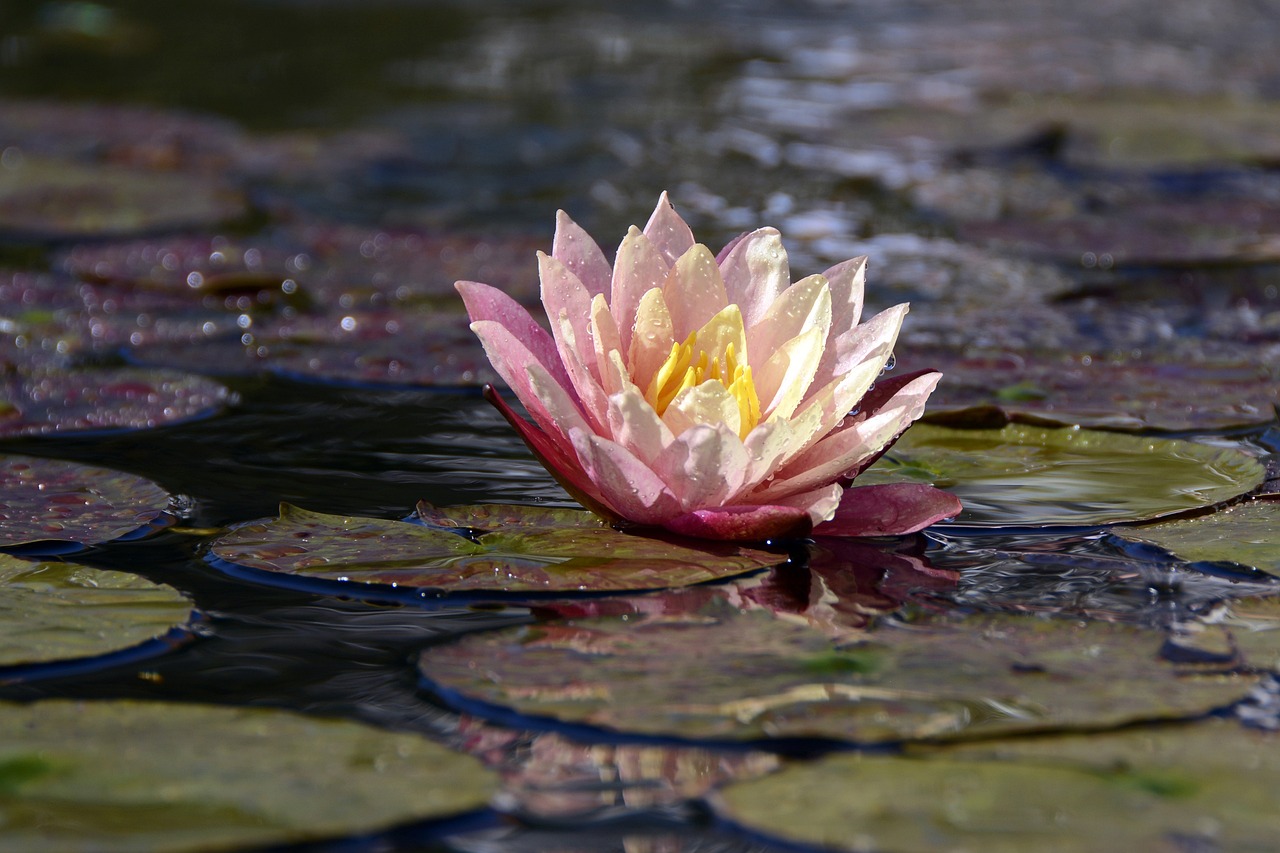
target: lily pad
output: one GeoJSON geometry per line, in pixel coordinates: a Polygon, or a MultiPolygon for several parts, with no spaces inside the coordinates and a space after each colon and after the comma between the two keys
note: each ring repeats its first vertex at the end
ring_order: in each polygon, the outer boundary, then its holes
{"type": "Polygon", "coordinates": [[[126,573],[58,562],[31,562],[0,552],[0,666],[97,655],[133,645],[158,636],[187,621],[192,604],[175,590],[126,573]]]}
{"type": "Polygon", "coordinates": [[[914,757],[839,754],[806,764],[795,764],[771,776],[733,783],[712,798],[720,814],[755,831],[835,850],[957,850],[1012,851],[1039,850],[1122,853],[1135,850],[1266,850],[1280,833],[1280,735],[1249,731],[1225,720],[1208,720],[1191,726],[1131,729],[1113,733],[1022,739],[925,751],[914,757]]]}
{"type": "Polygon", "coordinates": [[[1174,361],[1153,359],[1119,363],[1063,353],[997,352],[986,354],[961,354],[951,349],[931,348],[926,352],[913,350],[903,366],[926,365],[942,370],[946,378],[929,401],[925,420],[952,425],[1014,421],[1036,424],[1070,425],[1124,431],[1147,430],[1216,430],[1270,423],[1275,417],[1274,402],[1280,394],[1280,377],[1257,361],[1243,358],[1174,361]]]}
{"type": "Polygon", "coordinates": [[[614,530],[582,510],[513,506],[452,507],[442,511],[425,507],[423,517],[436,527],[397,521],[329,515],[282,504],[279,517],[242,524],[212,543],[211,554],[227,562],[271,572],[330,581],[448,591],[557,592],[596,592],[666,588],[713,581],[785,562],[784,556],[742,547],[633,535],[614,530]]]}
{"type": "Polygon", "coordinates": [[[1155,545],[1171,552],[1180,559],[1190,562],[1211,561],[1232,562],[1251,567],[1271,575],[1280,576],[1280,501],[1258,500],[1227,508],[1203,517],[1175,520],[1147,526],[1118,528],[1112,532],[1125,540],[1155,545]]]}
{"type": "Polygon", "coordinates": [[[79,703],[59,700],[23,705],[0,704],[0,850],[25,851],[224,850],[301,841],[382,829],[394,824],[438,817],[483,807],[497,789],[497,778],[473,760],[413,734],[388,732],[350,721],[310,718],[284,710],[120,701],[79,703]]]}
{"type": "Polygon", "coordinates": [[[126,234],[215,224],[241,217],[246,210],[244,197],[212,176],[110,166],[93,166],[64,161],[25,158],[17,167],[0,169],[0,231],[44,238],[59,238],[126,234]]]}
{"type": "Polygon", "coordinates": [[[880,462],[859,476],[859,484],[911,481],[932,483],[955,494],[966,507],[954,524],[977,527],[1022,526],[1088,526],[1143,520],[1210,506],[1236,497],[1260,485],[1266,473],[1259,461],[1240,451],[1183,441],[1086,430],[1010,425],[998,430],[961,430],[919,424],[908,431],[880,462]]]}
{"type": "Polygon", "coordinates": [[[18,373],[8,378],[0,393],[0,436],[43,434],[85,430],[113,430],[146,429],[210,415],[226,405],[230,393],[224,385],[200,376],[172,371],[132,368],[69,370],[52,368],[18,373]]]}
{"type": "Polygon", "coordinates": [[[653,736],[746,740],[817,737],[865,743],[893,742],[905,739],[949,739],[1064,728],[1100,729],[1137,721],[1198,715],[1241,698],[1253,682],[1248,678],[1181,679],[1179,669],[1158,657],[1165,640],[1163,632],[1117,624],[992,615],[903,626],[882,625],[859,642],[835,647],[822,633],[760,611],[743,612],[726,602],[712,603],[687,617],[578,619],[475,635],[424,651],[418,664],[430,687],[450,702],[480,715],[498,705],[529,716],[653,736]]]}
{"type": "Polygon", "coordinates": [[[141,477],[114,470],[64,461],[17,455],[0,455],[0,547],[26,545],[45,542],[70,542],[87,545],[109,541],[135,532],[157,521],[169,507],[169,496],[159,486],[141,477]]]}

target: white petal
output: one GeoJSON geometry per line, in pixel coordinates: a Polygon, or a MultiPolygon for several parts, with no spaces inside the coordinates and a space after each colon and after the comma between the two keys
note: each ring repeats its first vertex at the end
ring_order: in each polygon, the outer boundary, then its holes
{"type": "Polygon", "coordinates": [[[832,301],[832,328],[834,333],[839,334],[859,323],[863,305],[864,288],[867,263],[867,256],[860,256],[843,262],[832,267],[823,274],[830,284],[832,301]]]}
{"type": "Polygon", "coordinates": [[[767,419],[780,418],[790,418],[810,387],[822,355],[828,329],[823,326],[814,326],[783,344],[755,375],[757,392],[760,398],[762,415],[767,419]]]}
{"type": "Polygon", "coordinates": [[[747,465],[747,453],[736,433],[723,424],[715,426],[705,425],[693,427],[677,437],[656,461],[655,470],[680,500],[682,509],[688,511],[722,506],[742,485],[747,465]]]}
{"type": "Polygon", "coordinates": [[[744,236],[728,252],[720,266],[730,301],[740,305],[748,328],[754,327],[764,316],[769,307],[790,284],[789,262],[778,231],[773,228],[761,228],[744,236]]]}
{"type": "Polygon", "coordinates": [[[814,275],[798,281],[784,291],[780,297],[770,306],[761,321],[751,328],[747,336],[750,349],[750,364],[764,364],[770,356],[786,342],[808,329],[818,325],[830,329],[832,324],[832,295],[825,279],[821,276],[814,275]]]}
{"type": "Polygon", "coordinates": [[[610,397],[608,418],[610,430],[614,439],[643,461],[656,460],[675,439],[670,430],[637,388],[633,385],[610,397]]]}
{"type": "Polygon", "coordinates": [[[729,303],[719,269],[709,249],[701,244],[695,244],[676,261],[663,285],[663,293],[672,318],[673,332],[676,340],[682,340],[705,324],[709,319],[726,307],[729,303]]]}
{"type": "Polygon", "coordinates": [[[662,418],[677,438],[688,429],[701,424],[714,426],[724,424],[736,434],[740,432],[741,416],[738,401],[720,381],[709,380],[678,393],[664,413],[662,418]]]}

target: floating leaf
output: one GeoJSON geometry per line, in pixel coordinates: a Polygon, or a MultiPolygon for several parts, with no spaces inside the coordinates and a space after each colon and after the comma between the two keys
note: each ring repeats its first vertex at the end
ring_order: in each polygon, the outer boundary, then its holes
{"type": "Polygon", "coordinates": [[[1261,484],[1265,474],[1262,464],[1243,452],[1182,441],[1076,429],[1051,429],[1013,424],[998,430],[959,430],[919,424],[908,431],[881,461],[859,477],[859,484],[908,481],[932,483],[955,494],[966,507],[955,523],[975,527],[1090,525],[1142,520],[1213,505],[1236,497],[1261,484]]]}
{"type": "Polygon", "coordinates": [[[158,636],[186,621],[192,605],[175,590],[130,574],[58,562],[30,562],[0,552],[0,666],[96,655],[133,645],[158,636]]]}
{"type": "Polygon", "coordinates": [[[246,209],[243,197],[211,175],[198,175],[111,166],[90,166],[72,162],[29,158],[15,168],[0,169],[0,231],[45,238],[60,238],[125,234],[215,224],[240,217],[246,209]]]}
{"type": "Polygon", "coordinates": [[[1148,358],[1130,363],[1083,358],[1080,354],[1020,352],[1015,354],[993,353],[988,355],[958,354],[953,350],[931,348],[926,351],[913,350],[903,365],[927,365],[942,370],[947,378],[930,399],[926,420],[954,425],[1002,423],[1009,420],[1043,424],[1075,425],[1113,430],[1214,430],[1268,423],[1275,419],[1274,402],[1280,394],[1280,377],[1257,360],[1217,358],[1175,361],[1148,358]]]}
{"type": "Polygon", "coordinates": [[[1258,500],[1227,508],[1198,518],[1174,520],[1146,526],[1117,528],[1114,533],[1125,540],[1153,544],[1171,552],[1180,559],[1190,562],[1211,561],[1232,562],[1251,567],[1275,576],[1280,576],[1280,501],[1258,500]]]}
{"type": "Polygon", "coordinates": [[[1133,729],[1112,733],[1021,739],[920,751],[916,757],[837,754],[809,763],[798,763],[770,776],[731,784],[712,798],[720,814],[755,831],[835,850],[968,850],[1001,851],[1052,850],[1062,853],[1178,849],[1266,850],[1280,833],[1280,735],[1245,730],[1226,720],[1208,720],[1191,726],[1133,729]]]}
{"type": "Polygon", "coordinates": [[[716,580],[782,563],[782,556],[748,548],[635,535],[616,531],[583,510],[512,506],[451,507],[444,511],[425,510],[426,517],[462,528],[494,528],[471,539],[456,532],[398,521],[346,517],[313,512],[282,504],[279,517],[243,524],[214,542],[212,554],[237,565],[311,578],[456,591],[554,592],[577,591],[597,592],[674,587],[716,580]]]}
{"type": "Polygon", "coordinates": [[[821,633],[760,611],[744,612],[726,601],[712,602],[686,617],[578,619],[475,635],[424,651],[418,663],[423,674],[446,699],[474,712],[477,702],[513,708],[523,714],[627,732],[671,737],[740,739],[818,737],[872,743],[919,738],[953,738],[1063,728],[1104,728],[1136,721],[1197,715],[1242,697],[1252,679],[1186,679],[1158,655],[1165,641],[1163,632],[1117,624],[992,615],[903,626],[883,625],[860,641],[835,647],[821,633]]]}
{"type": "Polygon", "coordinates": [[[46,369],[11,376],[1,391],[0,402],[6,407],[0,414],[0,436],[57,433],[80,430],[116,430],[153,428],[211,414],[225,405],[230,392],[225,386],[201,376],[164,370],[123,368],[80,370],[46,369]]]}
{"type": "Polygon", "coordinates": [[[160,518],[169,506],[169,496],[155,484],[141,477],[114,470],[57,460],[15,455],[0,455],[0,547],[45,542],[71,542],[87,545],[109,541],[137,531],[160,518]]]}
{"type": "Polygon", "coordinates": [[[1264,669],[1280,673],[1280,596],[1241,600],[1232,603],[1223,623],[1229,632],[1231,645],[1243,657],[1245,662],[1256,669],[1264,669]]]}
{"type": "Polygon", "coordinates": [[[0,830],[0,849],[18,851],[218,850],[292,842],[378,830],[399,823],[443,816],[484,806],[497,787],[497,780],[474,760],[412,734],[388,732],[350,721],[311,718],[279,709],[215,707],[170,703],[44,701],[29,705],[0,704],[0,804],[6,819],[0,830]]]}

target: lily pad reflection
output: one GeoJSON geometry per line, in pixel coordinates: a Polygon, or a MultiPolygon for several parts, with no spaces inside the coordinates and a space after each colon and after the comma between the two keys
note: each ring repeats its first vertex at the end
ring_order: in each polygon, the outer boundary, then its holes
{"type": "Polygon", "coordinates": [[[282,504],[279,517],[243,524],[216,540],[211,553],[228,562],[272,572],[343,582],[463,591],[543,592],[640,590],[683,586],[729,577],[785,562],[784,556],[742,547],[636,536],[614,530],[582,510],[513,506],[450,507],[443,511],[424,506],[422,513],[429,525],[324,514],[282,504]]]}
{"type": "Polygon", "coordinates": [[[103,654],[151,639],[186,621],[192,606],[177,590],[126,573],[57,562],[31,562],[0,553],[0,666],[38,662],[103,654]]]}
{"type": "Polygon", "coordinates": [[[44,701],[29,705],[0,704],[0,803],[6,820],[0,830],[0,850],[33,853],[48,851],[220,850],[299,841],[383,829],[393,824],[442,816],[485,806],[498,781],[475,761],[415,735],[390,732],[347,721],[310,718],[282,710],[216,707],[169,703],[44,701]]]}
{"type": "Polygon", "coordinates": [[[979,527],[1020,526],[1088,526],[1149,519],[1218,504],[1250,491],[1263,481],[1266,471],[1257,460],[1240,451],[1183,441],[1076,429],[1050,429],[1013,424],[998,430],[959,430],[927,425],[913,426],[878,464],[859,476],[859,485],[881,482],[928,482],[953,492],[966,507],[955,524],[979,527]]]}
{"type": "Polygon", "coordinates": [[[743,612],[729,604],[712,602],[685,617],[575,619],[470,636],[423,652],[419,669],[439,693],[468,710],[502,705],[524,714],[624,732],[677,737],[747,740],[814,736],[869,744],[922,738],[941,739],[1064,728],[1099,729],[1137,721],[1197,715],[1239,699],[1252,685],[1252,679],[1182,678],[1176,667],[1160,658],[1164,632],[1116,624],[991,615],[908,626],[881,626],[859,642],[835,646],[822,633],[761,611],[743,612]]]}

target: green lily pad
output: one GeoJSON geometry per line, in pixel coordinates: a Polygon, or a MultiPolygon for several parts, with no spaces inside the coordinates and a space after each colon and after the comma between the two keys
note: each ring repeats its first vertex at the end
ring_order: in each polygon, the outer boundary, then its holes
{"type": "Polygon", "coordinates": [[[242,524],[212,543],[212,555],[233,564],[302,577],[413,588],[430,588],[448,591],[561,592],[595,592],[667,588],[706,582],[765,568],[786,561],[779,555],[742,547],[634,535],[616,531],[583,510],[514,506],[451,507],[443,512],[424,508],[427,521],[452,527],[484,530],[472,539],[456,531],[398,521],[328,515],[282,504],[279,517],[242,524]]]}
{"type": "Polygon", "coordinates": [[[0,552],[0,666],[40,662],[102,654],[136,644],[158,636],[187,621],[192,605],[176,590],[127,573],[58,562],[31,562],[0,552]]]}
{"type": "Polygon", "coordinates": [[[1230,646],[1252,667],[1280,673],[1280,597],[1268,597],[1233,601],[1222,623],[1230,635],[1230,646]]]}
{"type": "Polygon", "coordinates": [[[1081,354],[1034,352],[975,354],[934,347],[923,351],[914,347],[901,363],[908,371],[917,365],[938,368],[946,377],[930,400],[926,420],[949,425],[1002,423],[1009,420],[1041,425],[1070,425],[1120,431],[1157,430],[1177,431],[1225,429],[1269,423],[1275,418],[1274,402],[1280,394],[1280,377],[1256,359],[1242,358],[1159,360],[1148,357],[1131,363],[1082,358],[1081,354]]]}
{"type": "Polygon", "coordinates": [[[29,705],[0,705],[0,851],[52,851],[225,850],[379,830],[400,823],[443,816],[484,806],[497,788],[497,779],[476,761],[412,734],[388,732],[350,721],[311,718],[283,710],[122,701],[94,702],[44,701],[29,705]]]}
{"type": "Polygon", "coordinates": [[[71,542],[86,545],[109,541],[137,531],[161,518],[169,506],[169,495],[149,480],[128,473],[65,461],[16,455],[0,455],[0,547],[26,545],[41,542],[71,542]]]}
{"type": "Polygon", "coordinates": [[[1012,424],[998,430],[959,430],[925,424],[912,427],[881,461],[858,477],[858,483],[929,482],[955,494],[966,507],[954,523],[974,527],[1023,526],[1085,526],[1144,520],[1209,506],[1234,498],[1258,486],[1266,476],[1262,464],[1243,452],[1184,441],[1075,429],[1054,429],[1012,424]]]}
{"type": "Polygon", "coordinates": [[[1168,719],[1200,714],[1240,698],[1254,682],[1249,678],[1182,678],[1177,667],[1159,657],[1165,638],[1163,632],[1119,624],[994,615],[873,629],[861,641],[835,646],[820,632],[762,611],[744,612],[728,602],[714,600],[684,617],[667,613],[649,617],[574,619],[471,636],[423,651],[418,667],[441,696],[467,710],[498,705],[535,717],[658,736],[747,740],[788,737],[817,737],[869,743],[925,738],[948,739],[1064,728],[1099,729],[1147,719],[1168,719]]]}
{"type": "Polygon", "coordinates": [[[212,176],[108,166],[89,166],[73,162],[30,158],[13,168],[0,169],[0,231],[46,238],[60,238],[123,234],[216,224],[243,216],[246,208],[243,196],[212,176]]]}
{"type": "Polygon", "coordinates": [[[1258,500],[1223,509],[1202,517],[1174,520],[1146,526],[1119,528],[1112,532],[1125,540],[1155,545],[1171,552],[1180,559],[1190,562],[1209,561],[1226,561],[1240,564],[1280,577],[1280,501],[1258,500]]]}
{"type": "Polygon", "coordinates": [[[71,370],[53,368],[17,373],[0,390],[0,436],[61,433],[71,431],[145,429],[210,415],[226,404],[229,390],[219,383],[197,375],[172,371],[134,368],[71,370]]]}
{"type": "Polygon", "coordinates": [[[1266,850],[1280,833],[1280,735],[1248,731],[1226,720],[1209,720],[1190,726],[1137,729],[1085,736],[1073,735],[962,745],[906,757],[843,754],[792,766],[770,776],[733,783],[712,798],[720,814],[755,831],[835,850],[960,850],[1007,851],[1044,850],[1087,853],[1169,849],[1266,850]]]}

